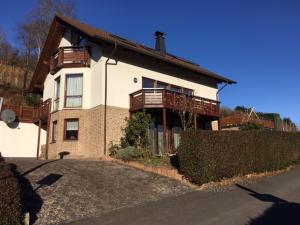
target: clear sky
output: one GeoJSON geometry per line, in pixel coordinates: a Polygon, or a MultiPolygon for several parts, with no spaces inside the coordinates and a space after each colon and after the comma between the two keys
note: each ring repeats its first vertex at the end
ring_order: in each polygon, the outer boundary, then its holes
{"type": "MultiPolygon", "coordinates": [[[[257,111],[270,112],[278,112],[285,117],[291,117],[295,122],[300,123],[300,27],[300,0],[259,0],[245,1],[217,0],[196,1],[160,0],[138,1],[128,0],[124,1],[74,0],[77,10],[77,16],[80,20],[118,35],[154,47],[154,39],[153,34],[155,30],[161,30],[167,34],[166,44],[168,52],[194,61],[210,70],[235,80],[239,84],[228,86],[222,91],[221,98],[223,105],[231,107],[238,105],[253,106],[257,111]]],[[[35,0],[3,0],[1,7],[0,25],[8,34],[9,39],[14,43],[18,43],[15,33],[16,25],[25,19],[25,15],[35,5],[35,0]]]]}

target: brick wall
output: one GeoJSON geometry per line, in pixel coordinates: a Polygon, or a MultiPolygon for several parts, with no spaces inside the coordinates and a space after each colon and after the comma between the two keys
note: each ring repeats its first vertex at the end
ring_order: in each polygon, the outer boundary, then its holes
{"type": "MultiPolygon", "coordinates": [[[[53,113],[51,117],[50,134],[48,155],[50,159],[59,158],[58,154],[63,151],[66,151],[70,153],[66,158],[91,158],[93,159],[102,157],[104,153],[104,106],[101,105],[91,109],[66,109],[53,113]],[[63,140],[64,134],[64,120],[70,118],[79,118],[79,138],[75,141],[69,141],[63,140]],[[57,121],[57,141],[52,144],[52,129],[53,121],[57,121]]],[[[122,135],[122,129],[125,125],[125,118],[129,116],[129,112],[128,109],[109,106],[107,108],[107,150],[110,146],[111,142],[118,143],[120,138],[122,135]]]]}

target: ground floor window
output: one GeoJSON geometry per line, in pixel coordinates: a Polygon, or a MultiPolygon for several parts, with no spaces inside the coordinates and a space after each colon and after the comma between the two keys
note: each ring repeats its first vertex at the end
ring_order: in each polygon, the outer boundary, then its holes
{"type": "Polygon", "coordinates": [[[57,121],[53,121],[52,132],[52,141],[54,144],[57,140],[57,121]]]}
{"type": "Polygon", "coordinates": [[[79,119],[65,119],[65,124],[64,135],[64,139],[67,140],[78,140],[79,132],[79,119]]]}

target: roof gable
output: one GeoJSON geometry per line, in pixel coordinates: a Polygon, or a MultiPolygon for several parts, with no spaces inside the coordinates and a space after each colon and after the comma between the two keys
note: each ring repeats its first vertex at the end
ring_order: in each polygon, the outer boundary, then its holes
{"type": "Polygon", "coordinates": [[[70,27],[80,33],[86,36],[95,43],[100,42],[104,42],[112,44],[116,44],[122,47],[138,53],[143,54],[174,65],[200,74],[206,76],[216,79],[219,83],[223,82],[231,84],[236,83],[236,82],[230,79],[212,72],[202,67],[197,64],[185,59],[176,56],[168,53],[163,55],[154,49],[129,40],[123,38],[105,31],[92,27],[72,18],[59,15],[56,15],[53,21],[49,31],[48,36],[32,79],[30,86],[30,91],[34,92],[37,91],[41,91],[39,87],[43,84],[49,71],[49,64],[50,58],[54,51],[57,49],[66,27],[70,27]]]}

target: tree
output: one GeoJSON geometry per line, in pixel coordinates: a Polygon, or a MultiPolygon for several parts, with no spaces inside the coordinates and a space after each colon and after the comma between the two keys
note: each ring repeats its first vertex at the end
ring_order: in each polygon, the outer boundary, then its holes
{"type": "Polygon", "coordinates": [[[248,111],[248,108],[244,106],[236,106],[234,110],[235,111],[237,111],[244,112],[244,113],[248,111]]]}
{"type": "Polygon", "coordinates": [[[191,127],[194,114],[194,108],[195,110],[194,103],[196,101],[192,100],[191,100],[184,95],[181,95],[178,100],[180,101],[179,104],[180,106],[176,111],[180,118],[183,130],[185,130],[190,127],[191,127]]]}
{"type": "Polygon", "coordinates": [[[65,2],[61,0],[39,0],[36,7],[29,13],[25,22],[20,24],[18,31],[18,36],[24,48],[25,53],[29,60],[29,56],[35,56],[35,62],[40,57],[41,51],[46,39],[50,26],[55,14],[59,14],[69,16],[74,16],[75,7],[72,1],[65,2]]]}
{"type": "Polygon", "coordinates": [[[229,116],[234,114],[234,112],[231,108],[224,106],[222,107],[221,108],[221,117],[224,117],[229,116]]]}

